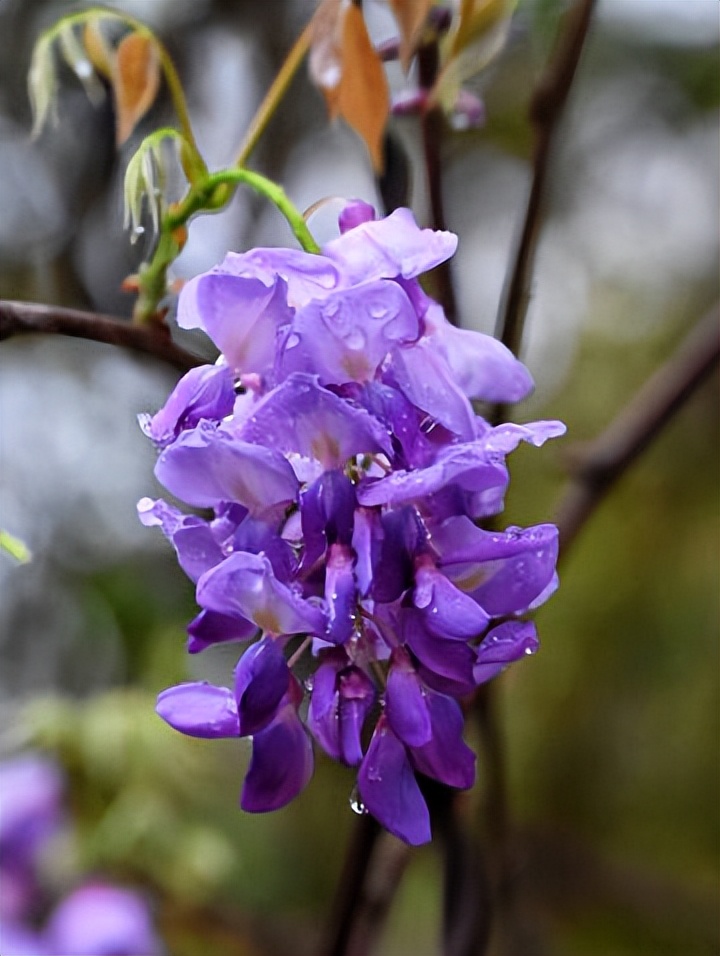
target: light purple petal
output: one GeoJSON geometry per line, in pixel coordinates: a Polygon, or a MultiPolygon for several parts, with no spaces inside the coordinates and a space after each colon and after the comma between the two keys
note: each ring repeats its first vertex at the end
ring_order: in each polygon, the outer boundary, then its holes
{"type": "Polygon", "coordinates": [[[211,507],[225,501],[235,501],[245,506],[254,514],[262,513],[275,506],[287,504],[297,499],[298,482],[290,465],[278,451],[241,440],[224,431],[206,427],[202,424],[195,429],[184,432],[177,441],[162,452],[156,464],[155,473],[158,479],[171,493],[197,507],[211,507]]]}
{"type": "MultiPolygon", "coordinates": [[[[43,937],[28,927],[8,918],[4,914],[0,928],[0,952],[5,956],[53,956],[60,951],[55,948],[51,949],[48,943],[43,937]]],[[[3,910],[6,910],[6,900],[3,900],[3,910]]]]}
{"type": "Polygon", "coordinates": [[[367,281],[378,278],[415,277],[433,268],[453,255],[457,246],[457,237],[451,233],[418,228],[411,210],[401,207],[383,219],[360,223],[354,228],[326,244],[322,252],[338,265],[347,282],[367,281]]]}
{"type": "Polygon", "coordinates": [[[301,250],[269,247],[265,248],[260,247],[241,254],[229,252],[217,271],[233,275],[261,279],[267,286],[276,281],[276,277],[280,276],[287,285],[287,302],[292,307],[297,309],[313,298],[322,298],[339,285],[340,278],[337,266],[324,256],[307,253],[301,250]]]}
{"type": "Polygon", "coordinates": [[[253,735],[264,729],[275,717],[281,701],[288,689],[290,674],[284,657],[276,642],[270,638],[264,638],[247,649],[240,659],[235,671],[235,695],[239,718],[239,732],[241,736],[253,735]]]}
{"type": "Polygon", "coordinates": [[[539,646],[535,625],[529,621],[509,621],[499,625],[488,633],[478,648],[477,659],[473,672],[477,685],[490,680],[502,671],[510,664],[526,655],[534,654],[539,646]]]}
{"type": "Polygon", "coordinates": [[[188,636],[187,649],[190,654],[198,653],[209,646],[221,643],[249,640],[257,634],[258,628],[254,623],[241,617],[225,615],[214,611],[203,610],[187,627],[188,636]]]}
{"type": "Polygon", "coordinates": [[[398,387],[411,403],[424,411],[462,440],[469,440],[474,434],[475,414],[468,399],[454,379],[452,371],[445,357],[431,338],[423,338],[413,346],[395,348],[388,368],[398,387]]]}
{"type": "Polygon", "coordinates": [[[420,333],[417,316],[408,297],[397,283],[386,280],[379,280],[332,293],[322,300],[309,302],[296,316],[282,356],[282,371],[286,374],[295,371],[310,372],[318,375],[321,384],[342,384],[348,382],[365,382],[374,378],[377,369],[388,353],[398,344],[414,341],[420,333]]]}
{"type": "Polygon", "coordinates": [[[357,495],[359,503],[366,506],[389,504],[395,505],[421,499],[429,495],[446,490],[448,486],[455,485],[459,491],[480,494],[500,488],[504,489],[508,479],[506,468],[502,463],[489,456],[475,441],[451,446],[440,454],[435,462],[428,467],[409,471],[397,471],[383,479],[362,481],[358,488],[357,495]]]}
{"type": "Polygon", "coordinates": [[[276,336],[280,327],[291,322],[292,311],[287,304],[287,288],[283,281],[275,277],[268,283],[256,278],[235,276],[216,272],[198,276],[187,283],[180,294],[178,309],[178,323],[183,329],[201,328],[206,332],[223,354],[230,368],[241,373],[262,373],[272,367],[275,356],[276,336]]]}
{"type": "Polygon", "coordinates": [[[152,925],[148,904],[140,894],[129,889],[98,883],[91,883],[76,890],[62,901],[51,916],[47,933],[53,953],[77,956],[158,956],[163,950],[152,925]]]}
{"type": "Polygon", "coordinates": [[[143,431],[157,444],[163,446],[173,441],[185,429],[195,427],[202,419],[221,420],[232,412],[235,400],[232,372],[227,366],[215,366],[205,365],[191,370],[182,377],[161,410],[151,417],[142,415],[140,422],[143,431]]]}
{"type": "Polygon", "coordinates": [[[268,812],[283,807],[298,795],[310,780],[313,772],[313,755],[311,741],[292,703],[288,703],[281,709],[276,718],[268,727],[253,737],[252,756],[242,791],[241,804],[242,809],[249,812],[268,812]]]}
{"type": "Polygon", "coordinates": [[[385,718],[381,717],[378,723],[366,755],[362,762],[358,777],[358,788],[364,806],[387,830],[410,845],[419,845],[430,841],[431,835],[429,811],[418,785],[404,746],[391,730],[385,718]]]}
{"type": "Polygon", "coordinates": [[[412,747],[410,755],[411,761],[416,770],[451,787],[466,789],[472,786],[475,780],[475,754],[465,743],[462,737],[464,722],[461,708],[457,701],[445,695],[427,691],[427,701],[432,727],[431,740],[419,747],[412,747]]]}
{"type": "Polygon", "coordinates": [[[300,597],[286,585],[276,578],[269,560],[263,555],[240,552],[230,556],[219,565],[208,572],[198,581],[197,600],[201,607],[232,616],[236,615],[252,621],[259,627],[271,634],[311,633],[323,637],[326,627],[326,616],[321,609],[300,597]]]}
{"type": "Polygon", "coordinates": [[[328,470],[341,468],[349,458],[359,454],[379,452],[393,452],[390,440],[384,427],[363,409],[351,405],[319,385],[314,377],[303,373],[295,373],[259,402],[240,430],[239,437],[248,442],[254,442],[282,452],[317,459],[328,470]]]}
{"type": "Polygon", "coordinates": [[[522,440],[539,448],[549,439],[562,436],[566,433],[566,426],[560,421],[550,420],[529,423],[522,425],[511,423],[502,424],[492,429],[483,436],[483,444],[487,451],[507,454],[515,450],[522,440]]]}
{"type": "Polygon", "coordinates": [[[533,388],[533,381],[526,367],[497,339],[473,330],[457,329],[448,322],[437,305],[430,309],[426,318],[429,335],[428,341],[433,347],[442,351],[452,372],[453,379],[466,397],[491,402],[516,402],[526,397],[533,388]]]}
{"type": "Polygon", "coordinates": [[[161,692],[157,700],[156,710],[160,717],[175,729],[190,736],[205,738],[222,738],[239,736],[239,720],[234,696],[229,689],[212,685],[206,682],[190,682],[171,687],[161,692]]]}

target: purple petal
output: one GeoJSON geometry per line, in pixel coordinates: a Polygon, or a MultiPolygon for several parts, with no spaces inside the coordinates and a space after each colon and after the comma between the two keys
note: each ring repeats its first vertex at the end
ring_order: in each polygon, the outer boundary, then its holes
{"type": "Polygon", "coordinates": [[[473,668],[476,658],[475,651],[464,641],[452,640],[434,635],[426,629],[421,612],[411,608],[407,608],[402,611],[401,619],[403,639],[424,667],[420,672],[425,682],[442,691],[450,686],[456,689],[455,697],[469,692],[474,688],[473,668]],[[433,674],[442,679],[439,684],[433,678],[433,674]]]}
{"type": "Polygon", "coordinates": [[[323,250],[324,255],[336,262],[349,282],[368,281],[372,279],[401,277],[411,278],[431,269],[452,256],[457,246],[457,237],[451,233],[418,228],[411,210],[402,207],[383,219],[364,222],[327,244],[323,250]]]}
{"type": "Polygon", "coordinates": [[[393,653],[391,665],[388,674],[386,692],[386,712],[391,728],[401,741],[411,747],[421,746],[429,741],[432,733],[431,721],[426,698],[426,691],[410,661],[409,655],[401,649],[396,649],[393,653]]]}
{"type": "Polygon", "coordinates": [[[175,729],[190,736],[205,738],[222,738],[239,736],[239,723],[236,702],[233,694],[229,689],[212,685],[206,682],[190,682],[171,687],[161,692],[158,696],[156,710],[160,717],[175,729]]]}
{"type": "Polygon", "coordinates": [[[311,633],[320,636],[324,635],[326,627],[326,617],[321,609],[300,597],[285,584],[277,580],[268,559],[263,555],[240,552],[230,556],[219,565],[205,574],[198,582],[197,599],[201,607],[224,614],[245,618],[271,634],[311,633]]]}
{"type": "Polygon", "coordinates": [[[339,675],[339,705],[338,710],[340,730],[340,741],[341,759],[347,765],[353,766],[359,764],[363,755],[361,741],[361,735],[364,722],[375,700],[375,686],[367,675],[357,667],[352,666],[343,670],[339,675]]]}
{"type": "Polygon", "coordinates": [[[265,638],[247,649],[240,659],[235,671],[235,696],[239,718],[239,732],[241,736],[253,735],[264,729],[275,717],[281,701],[288,689],[290,674],[284,657],[276,642],[270,638],[265,638]]]}
{"type": "Polygon", "coordinates": [[[53,953],[77,956],[160,956],[163,949],[154,931],[147,902],[140,894],[131,890],[99,883],[92,883],[78,888],[61,902],[51,916],[47,932],[53,953]]]}
{"type": "Polygon", "coordinates": [[[229,366],[236,371],[262,373],[272,366],[275,357],[276,337],[280,326],[288,324],[293,316],[287,302],[287,288],[284,282],[275,276],[268,284],[260,279],[217,273],[208,273],[190,280],[181,291],[178,307],[178,323],[183,329],[201,328],[206,332],[223,354],[229,366]]]}
{"type": "Polygon", "coordinates": [[[218,270],[231,275],[261,279],[267,286],[276,281],[276,277],[280,276],[287,285],[287,302],[293,308],[299,308],[313,298],[322,298],[339,285],[340,277],[336,265],[326,257],[293,249],[260,247],[244,253],[228,253],[218,270]]]}
{"type": "Polygon", "coordinates": [[[332,293],[322,300],[312,301],[296,315],[282,358],[282,369],[285,374],[296,371],[316,373],[321,384],[340,384],[348,382],[365,382],[374,378],[377,369],[386,356],[397,344],[414,341],[420,333],[417,316],[408,297],[398,284],[387,280],[379,280],[332,293]]]}
{"type": "Polygon", "coordinates": [[[255,442],[286,453],[317,459],[326,470],[341,468],[349,458],[359,454],[378,452],[392,453],[392,448],[386,429],[363,409],[351,405],[319,385],[314,377],[303,373],[295,373],[259,402],[240,430],[240,437],[248,442],[255,442]]]}
{"type": "Polygon", "coordinates": [[[372,593],[375,600],[384,603],[391,603],[401,596],[414,582],[414,560],[416,555],[425,545],[426,533],[415,509],[408,507],[382,512],[380,519],[380,535],[375,566],[372,593]]]}
{"type": "Polygon", "coordinates": [[[203,418],[218,421],[232,413],[235,397],[231,370],[226,366],[213,366],[207,365],[192,369],[182,377],[161,410],[152,417],[147,416],[141,417],[141,426],[146,435],[161,446],[169,444],[185,429],[195,427],[203,418]]]}
{"type": "Polygon", "coordinates": [[[553,584],[558,553],[558,530],[553,524],[539,525],[527,529],[511,528],[504,533],[483,531],[465,517],[454,517],[445,522],[434,531],[433,544],[440,556],[440,564],[445,567],[447,573],[462,590],[469,593],[492,616],[521,613],[528,609],[553,584]]]}
{"type": "Polygon", "coordinates": [[[371,204],[359,199],[355,199],[349,201],[340,214],[338,218],[338,224],[341,233],[345,233],[361,224],[365,222],[373,221],[376,217],[375,209],[371,204]]]}
{"type": "Polygon", "coordinates": [[[313,759],[312,744],[293,704],[287,703],[268,727],[253,737],[252,756],[242,791],[241,804],[242,809],[249,812],[268,812],[283,807],[298,795],[310,780],[313,770],[313,759]]]}
{"type": "Polygon", "coordinates": [[[141,523],[147,527],[159,526],[165,535],[171,542],[177,553],[179,564],[191,580],[195,583],[205,571],[219,563],[223,559],[224,555],[210,526],[207,522],[195,515],[185,515],[173,506],[160,499],[154,501],[149,498],[143,498],[138,502],[137,509],[141,523]]]}
{"type": "Polygon", "coordinates": [[[504,489],[508,481],[507,471],[503,464],[493,459],[475,441],[451,446],[440,454],[435,462],[428,467],[409,471],[397,471],[383,479],[363,481],[358,487],[357,494],[359,503],[366,506],[389,504],[395,505],[421,499],[429,495],[446,490],[449,486],[456,485],[458,491],[473,493],[481,498],[482,494],[499,488],[504,489]]]}
{"type": "Polygon", "coordinates": [[[390,832],[410,845],[419,845],[430,841],[431,835],[429,811],[418,785],[405,748],[392,731],[385,718],[381,717],[359,771],[358,788],[363,803],[368,811],[390,832]]]}
{"type": "Polygon", "coordinates": [[[343,644],[353,636],[357,610],[357,592],[353,570],[354,554],[348,546],[340,544],[334,544],[330,546],[326,564],[325,597],[328,608],[328,629],[324,638],[333,644],[343,644]]]}
{"type": "Polygon", "coordinates": [[[502,671],[510,664],[526,655],[534,654],[539,646],[535,625],[528,621],[508,621],[491,630],[486,636],[477,649],[477,661],[473,670],[474,677],[477,684],[490,680],[502,671]]]}
{"type": "Polygon", "coordinates": [[[171,493],[197,507],[212,507],[224,501],[238,501],[256,515],[276,506],[288,504],[297,498],[298,482],[289,463],[278,451],[238,439],[224,431],[207,427],[202,424],[195,429],[184,432],[176,442],[164,450],[157,461],[155,471],[156,477],[171,493]]]}
{"type": "Polygon", "coordinates": [[[461,591],[428,559],[423,559],[416,570],[413,603],[421,612],[426,629],[439,637],[466,640],[480,635],[485,630],[490,618],[474,599],[461,591]]]}
{"type": "Polygon", "coordinates": [[[442,351],[452,372],[452,378],[467,397],[490,402],[516,402],[527,396],[533,388],[533,380],[525,366],[497,339],[476,331],[455,328],[447,321],[439,308],[435,306],[429,312],[427,319],[429,336],[428,341],[433,347],[442,351]]]}
{"type": "Polygon", "coordinates": [[[490,452],[497,452],[503,454],[507,454],[515,450],[522,440],[539,448],[549,439],[562,436],[566,433],[566,426],[560,421],[550,420],[529,423],[522,425],[511,423],[502,424],[485,433],[483,440],[484,447],[490,452]]]}
{"type": "Polygon", "coordinates": [[[451,787],[466,789],[472,786],[475,780],[475,754],[465,743],[462,737],[464,722],[461,709],[457,701],[445,695],[427,691],[427,702],[432,728],[431,740],[421,746],[412,748],[410,755],[411,761],[416,770],[451,787]]]}
{"type": "Polygon", "coordinates": [[[339,671],[349,663],[344,651],[337,653],[332,650],[324,659],[313,676],[312,691],[308,713],[308,727],[328,755],[339,762],[342,758],[342,749],[340,740],[339,713],[339,690],[337,680],[339,671]]]}
{"type": "Polygon", "coordinates": [[[214,644],[248,640],[256,635],[258,629],[256,624],[241,617],[231,616],[212,611],[203,610],[190,624],[187,629],[188,635],[187,649],[189,653],[195,654],[214,644]]]}
{"type": "Polygon", "coordinates": [[[304,545],[303,568],[309,568],[323,555],[328,545],[333,543],[350,544],[352,540],[355,507],[356,503],[354,486],[350,480],[341,470],[326,471],[300,495],[300,505],[302,524],[302,534],[304,545]]]}
{"type": "Polygon", "coordinates": [[[389,368],[398,387],[412,404],[426,412],[462,440],[469,440],[474,434],[475,415],[468,399],[454,379],[452,371],[446,359],[431,338],[423,338],[412,346],[394,348],[389,368]]]}

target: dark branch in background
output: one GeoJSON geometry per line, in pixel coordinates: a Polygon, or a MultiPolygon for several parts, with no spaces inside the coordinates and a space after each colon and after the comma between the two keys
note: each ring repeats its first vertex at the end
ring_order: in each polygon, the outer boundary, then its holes
{"type": "Polygon", "coordinates": [[[596,0],[580,0],[570,10],[551,59],[532,96],[528,114],[535,133],[532,163],[532,181],[523,224],[504,298],[504,304],[498,317],[495,334],[515,355],[519,354],[523,333],[536,248],[542,222],[543,203],[550,156],[555,132],[570,90],[585,42],[596,0]]]}
{"type": "Polygon", "coordinates": [[[697,324],[671,357],[651,377],[599,437],[587,444],[573,456],[571,483],[558,508],[556,522],[560,531],[561,555],[565,553],[596,508],[622,475],[659,433],[716,366],[720,358],[720,306],[716,305],[697,324]]]}
{"type": "MultiPolygon", "coordinates": [[[[445,121],[440,106],[423,109],[421,116],[421,128],[425,166],[432,218],[431,227],[436,230],[446,230],[442,190],[441,161],[441,150],[445,121]]],[[[450,261],[445,261],[436,267],[432,274],[435,285],[436,297],[443,307],[446,316],[450,322],[456,325],[458,320],[456,300],[452,278],[450,261]]],[[[417,55],[419,88],[429,91],[433,88],[438,74],[439,62],[439,47],[437,38],[419,48],[417,55]]]]}
{"type": "Polygon", "coordinates": [[[168,328],[160,325],[142,326],[104,315],[55,306],[5,300],[0,300],[0,341],[16,336],[32,334],[55,334],[86,339],[118,346],[150,355],[170,365],[179,371],[184,372],[203,363],[202,359],[177,346],[171,339],[168,328]]]}

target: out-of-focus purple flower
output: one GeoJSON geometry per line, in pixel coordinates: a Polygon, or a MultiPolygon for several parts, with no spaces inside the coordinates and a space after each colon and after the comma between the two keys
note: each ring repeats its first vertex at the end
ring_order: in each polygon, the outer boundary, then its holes
{"type": "Polygon", "coordinates": [[[46,888],[41,891],[41,858],[48,845],[68,824],[62,805],[64,779],[57,765],[50,759],[33,752],[0,762],[0,876],[0,952],[5,956],[160,956],[163,948],[154,930],[148,902],[140,893],[99,881],[83,884],[57,903],[43,923],[38,917],[47,912],[50,899],[46,888]]]}
{"type": "Polygon", "coordinates": [[[180,564],[196,585],[201,612],[188,627],[190,653],[227,641],[249,642],[236,667],[234,689],[193,682],[166,689],[158,698],[158,713],[174,728],[196,737],[252,737],[252,757],[241,796],[242,808],[258,813],[284,806],[305,786],[314,767],[309,732],[330,757],[357,769],[361,803],[389,830],[413,845],[430,839],[429,813],[418,782],[419,774],[461,790],[473,784],[476,759],[465,743],[459,698],[538,646],[533,625],[520,617],[547,599],[556,586],[557,530],[550,525],[490,532],[476,523],[501,511],[510,476],[506,460],[521,441],[537,446],[565,431],[558,421],[492,426],[477,414],[471,400],[508,403],[524,398],[533,387],[529,372],[501,343],[480,333],[453,328],[417,278],[453,255],[457,239],[450,233],[420,229],[406,208],[378,220],[369,205],[353,200],[340,215],[340,234],[317,255],[277,248],[228,255],[216,269],[189,282],[181,294],[178,317],[182,327],[205,329],[222,353],[217,365],[186,378],[145,429],[160,450],[155,474],[176,497],[211,514],[185,514],[161,501],[143,499],[138,508],[143,523],[160,527],[177,551],[180,564]],[[302,657],[303,686],[292,674],[302,657]]]}
{"type": "Polygon", "coordinates": [[[140,894],[132,890],[98,882],[93,882],[80,887],[62,901],[51,915],[45,934],[47,950],[53,956],[159,956],[163,950],[154,930],[148,903],[140,894]]]}
{"type": "Polygon", "coordinates": [[[0,918],[3,922],[21,919],[34,906],[39,890],[37,879],[40,859],[48,844],[60,831],[65,820],[62,804],[64,785],[61,773],[53,760],[38,754],[24,754],[0,762],[0,918]]]}

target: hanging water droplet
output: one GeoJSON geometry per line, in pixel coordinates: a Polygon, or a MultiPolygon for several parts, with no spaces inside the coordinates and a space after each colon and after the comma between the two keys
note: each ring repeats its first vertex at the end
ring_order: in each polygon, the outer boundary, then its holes
{"type": "Polygon", "coordinates": [[[353,812],[359,815],[364,815],[368,813],[367,809],[360,798],[357,786],[355,786],[352,791],[349,798],[350,806],[353,812]]]}
{"type": "Polygon", "coordinates": [[[304,684],[305,689],[308,693],[312,693],[314,684],[314,676],[312,675],[305,679],[304,684]]]}

